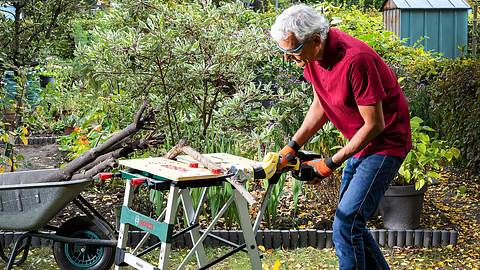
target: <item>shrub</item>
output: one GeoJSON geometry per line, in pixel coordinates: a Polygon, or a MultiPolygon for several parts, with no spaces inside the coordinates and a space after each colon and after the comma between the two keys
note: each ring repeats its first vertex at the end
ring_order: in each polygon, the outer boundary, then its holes
{"type": "Polygon", "coordinates": [[[440,63],[442,68],[434,82],[428,86],[426,90],[429,100],[429,110],[431,121],[431,126],[439,132],[442,138],[459,148],[462,154],[463,160],[463,164],[472,169],[480,171],[480,80],[480,64],[479,60],[467,59],[451,60],[445,59],[440,63]]]}
{"type": "Polygon", "coordinates": [[[412,142],[413,148],[407,155],[399,170],[399,174],[393,183],[396,185],[403,185],[414,184],[416,189],[420,190],[425,184],[430,183],[435,179],[443,177],[437,172],[440,170],[440,166],[452,162],[454,158],[459,158],[460,155],[459,150],[453,147],[448,147],[445,141],[437,139],[434,135],[435,130],[427,126],[423,125],[423,120],[418,117],[412,117],[410,121],[412,130],[412,142]]]}
{"type": "Polygon", "coordinates": [[[118,89],[121,95],[129,97],[122,106],[131,106],[131,100],[138,100],[142,97],[150,97],[159,108],[159,128],[165,132],[169,141],[174,142],[183,137],[195,135],[205,139],[214,119],[214,113],[222,101],[246,87],[255,77],[254,71],[259,64],[270,59],[272,46],[261,28],[264,18],[260,15],[237,4],[227,4],[217,8],[211,4],[153,1],[147,5],[142,2],[125,0],[119,2],[119,7],[113,8],[99,15],[93,28],[88,33],[88,38],[77,45],[76,58],[81,67],[87,91],[97,96],[107,96],[118,89]]]}

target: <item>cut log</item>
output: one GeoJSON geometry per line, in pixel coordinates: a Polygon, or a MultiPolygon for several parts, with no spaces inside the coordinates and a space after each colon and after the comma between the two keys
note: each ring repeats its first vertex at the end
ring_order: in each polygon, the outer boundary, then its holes
{"type": "Polygon", "coordinates": [[[182,139],[164,155],[165,158],[170,159],[174,159],[180,154],[183,152],[183,147],[187,145],[188,145],[188,143],[186,139],[182,139]]]}
{"type": "MultiPolygon", "coordinates": [[[[182,152],[190,156],[201,164],[207,168],[211,170],[215,169],[219,169],[224,174],[226,173],[225,170],[218,165],[211,161],[206,157],[188,145],[188,143],[185,139],[181,139],[179,143],[172,148],[165,156],[167,158],[172,159],[179,155],[182,152]]],[[[226,179],[246,200],[250,204],[256,203],[256,199],[248,192],[244,186],[234,181],[227,177],[226,179]]]]}

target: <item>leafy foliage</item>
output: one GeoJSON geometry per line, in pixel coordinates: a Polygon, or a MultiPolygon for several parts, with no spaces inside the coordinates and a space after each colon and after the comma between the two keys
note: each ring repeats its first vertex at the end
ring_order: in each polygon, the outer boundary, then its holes
{"type": "MultiPolygon", "coordinates": [[[[257,24],[261,18],[253,12],[235,4],[230,4],[215,8],[207,4],[187,4],[171,2],[154,1],[148,4],[136,1],[121,1],[119,8],[114,8],[100,15],[95,26],[89,33],[88,42],[78,44],[77,58],[81,66],[87,87],[91,93],[101,97],[116,90],[133,101],[142,96],[149,96],[158,106],[160,111],[159,124],[172,142],[193,132],[205,139],[214,116],[214,112],[222,100],[245,87],[254,77],[254,69],[261,61],[268,61],[270,46],[262,30],[257,24]]],[[[128,102],[122,106],[129,106],[128,102]]]]}
{"type": "Polygon", "coordinates": [[[425,90],[428,96],[428,109],[432,127],[436,129],[445,140],[452,144],[456,144],[462,153],[463,159],[463,164],[472,169],[480,172],[480,83],[477,78],[480,76],[480,61],[471,59],[460,59],[456,60],[445,60],[439,63],[439,70],[438,75],[435,79],[425,90]]]}
{"type": "Polygon", "coordinates": [[[5,56],[5,62],[16,67],[36,65],[35,63],[43,62],[47,56],[51,56],[67,57],[72,55],[74,47],[73,40],[70,35],[71,35],[70,21],[82,11],[88,8],[88,4],[83,1],[53,0],[46,1],[16,1],[3,3],[0,5],[5,6],[10,4],[14,7],[13,11],[1,11],[0,22],[0,49],[5,56]],[[9,13],[13,19],[7,18],[3,13],[9,13]]]}
{"type": "Polygon", "coordinates": [[[441,170],[441,165],[446,165],[447,162],[452,162],[454,158],[460,158],[460,151],[453,147],[448,147],[445,141],[439,140],[429,135],[429,133],[435,132],[432,128],[422,125],[423,120],[418,117],[414,117],[410,120],[412,131],[412,140],[413,148],[407,155],[399,170],[399,176],[394,180],[395,184],[414,184],[417,190],[421,189],[425,184],[430,183],[435,179],[441,178],[443,176],[436,171],[441,170]]]}

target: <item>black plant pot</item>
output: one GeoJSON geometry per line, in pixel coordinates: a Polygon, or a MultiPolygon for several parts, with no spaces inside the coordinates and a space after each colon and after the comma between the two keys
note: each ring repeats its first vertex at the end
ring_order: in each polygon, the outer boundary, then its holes
{"type": "Polygon", "coordinates": [[[40,81],[40,85],[42,88],[46,88],[48,84],[52,84],[51,85],[52,88],[54,85],[55,80],[54,77],[41,75],[39,77],[40,81]]]}
{"type": "Polygon", "coordinates": [[[414,185],[410,185],[406,186],[390,186],[388,190],[386,191],[384,199],[380,202],[379,211],[383,219],[385,228],[391,230],[399,230],[414,229],[418,228],[423,207],[424,195],[427,189],[426,184],[421,190],[415,190],[414,185]]]}

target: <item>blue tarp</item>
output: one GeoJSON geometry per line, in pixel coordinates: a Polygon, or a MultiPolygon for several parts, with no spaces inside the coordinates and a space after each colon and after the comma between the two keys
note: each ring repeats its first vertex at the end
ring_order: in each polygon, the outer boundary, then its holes
{"type": "MultiPolygon", "coordinates": [[[[25,97],[27,101],[30,105],[37,106],[41,99],[41,93],[42,89],[39,84],[38,79],[33,73],[29,72],[27,76],[27,83],[25,97]]],[[[6,71],[3,77],[4,84],[4,90],[6,93],[6,100],[14,100],[17,96],[18,90],[18,86],[15,80],[13,71],[6,71]]]]}

